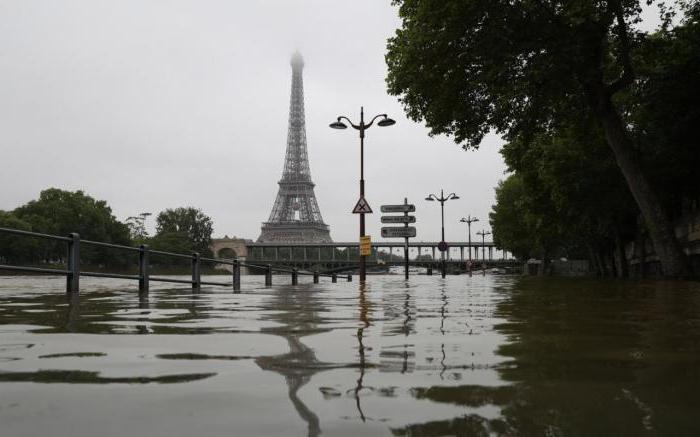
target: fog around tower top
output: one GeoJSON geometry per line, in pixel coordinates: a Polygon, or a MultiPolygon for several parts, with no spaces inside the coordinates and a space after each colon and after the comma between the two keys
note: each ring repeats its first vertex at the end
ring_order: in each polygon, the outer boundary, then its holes
{"type": "Polygon", "coordinates": [[[294,67],[296,66],[303,67],[304,63],[303,57],[299,51],[297,50],[292,54],[290,62],[291,66],[294,67]]]}

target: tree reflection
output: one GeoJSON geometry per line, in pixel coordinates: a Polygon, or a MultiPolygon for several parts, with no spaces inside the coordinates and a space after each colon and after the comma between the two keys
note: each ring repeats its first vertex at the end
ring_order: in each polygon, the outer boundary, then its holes
{"type": "Polygon", "coordinates": [[[698,366],[700,351],[700,297],[697,286],[687,284],[575,281],[551,279],[545,280],[522,279],[510,289],[496,290],[503,299],[496,304],[496,317],[506,321],[495,326],[496,331],[507,336],[508,341],[498,347],[498,354],[507,360],[496,367],[501,379],[510,385],[498,386],[465,385],[449,387],[439,386],[412,388],[413,398],[465,407],[465,415],[454,419],[434,421],[393,429],[394,435],[516,435],[523,436],[604,435],[627,436],[654,435],[700,435],[700,425],[695,418],[700,408],[698,366]],[[500,417],[484,417],[469,409],[497,406],[500,417]]]}

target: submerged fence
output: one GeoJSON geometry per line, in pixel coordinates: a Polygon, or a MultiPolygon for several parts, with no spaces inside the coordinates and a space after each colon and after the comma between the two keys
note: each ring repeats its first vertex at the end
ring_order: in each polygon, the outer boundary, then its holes
{"type": "MultiPolygon", "coordinates": [[[[248,263],[234,259],[215,258],[201,257],[199,253],[183,254],[151,249],[148,245],[141,245],[137,247],[114,244],[81,239],[78,233],[72,233],[67,237],[0,227],[0,233],[65,242],[67,246],[67,260],[65,269],[10,265],[0,264],[0,270],[17,271],[56,275],[62,275],[66,277],[66,291],[70,293],[78,293],[80,288],[80,276],[90,277],[126,279],[138,281],[140,293],[148,293],[150,281],[173,283],[190,284],[195,291],[203,285],[214,286],[232,287],[235,292],[241,291],[241,267],[257,270],[264,273],[266,286],[271,286],[273,273],[283,273],[291,275],[291,285],[297,285],[299,275],[313,276],[313,283],[319,283],[320,277],[330,277],[333,283],[337,282],[338,275],[334,273],[329,274],[301,271],[297,269],[274,268],[270,265],[261,265],[248,263]],[[80,245],[87,245],[129,251],[138,253],[138,275],[80,271],[80,245]],[[151,254],[191,260],[191,280],[171,278],[150,275],[149,257],[151,254]],[[202,262],[232,266],[232,282],[201,281],[201,268],[202,262]]],[[[347,274],[347,281],[352,281],[352,276],[347,274]]]]}

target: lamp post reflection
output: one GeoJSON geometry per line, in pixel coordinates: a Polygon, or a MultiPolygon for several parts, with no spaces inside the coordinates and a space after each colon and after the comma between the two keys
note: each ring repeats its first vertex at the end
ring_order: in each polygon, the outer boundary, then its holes
{"type": "Polygon", "coordinates": [[[363,341],[364,330],[370,326],[368,314],[369,314],[369,304],[366,298],[366,283],[360,283],[359,304],[359,318],[362,325],[357,329],[358,348],[360,373],[355,390],[354,391],[357,409],[360,415],[361,420],[365,422],[366,418],[361,407],[360,398],[360,391],[362,390],[366,364],[365,347],[363,341]]]}
{"type": "MultiPolygon", "coordinates": [[[[446,317],[447,307],[448,303],[446,291],[446,286],[445,288],[444,283],[441,288],[441,299],[442,303],[441,308],[441,318],[440,331],[442,336],[444,337],[445,333],[444,325],[446,317]]],[[[445,360],[446,360],[445,347],[444,340],[441,346],[441,354],[442,352],[441,363],[442,369],[440,373],[440,379],[443,380],[446,369],[445,360]]]]}

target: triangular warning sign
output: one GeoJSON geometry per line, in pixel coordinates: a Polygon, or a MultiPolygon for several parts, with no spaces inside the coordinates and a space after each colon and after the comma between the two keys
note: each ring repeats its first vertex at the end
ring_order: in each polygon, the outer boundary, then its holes
{"type": "Polygon", "coordinates": [[[364,197],[361,197],[356,204],[352,211],[352,213],[358,214],[363,213],[372,213],[372,210],[368,203],[364,197]]]}

